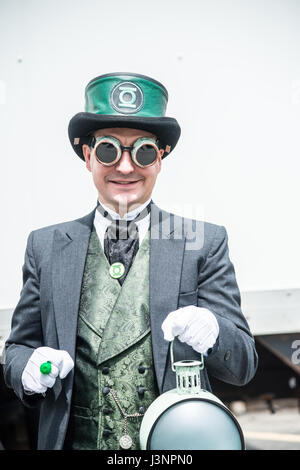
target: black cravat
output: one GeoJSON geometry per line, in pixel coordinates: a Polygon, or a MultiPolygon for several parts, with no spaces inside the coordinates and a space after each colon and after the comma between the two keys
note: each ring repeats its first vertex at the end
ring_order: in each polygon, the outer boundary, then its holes
{"type": "Polygon", "coordinates": [[[138,228],[135,222],[142,219],[147,216],[151,209],[152,199],[147,206],[132,220],[125,220],[113,219],[108,212],[104,208],[97,200],[97,210],[105,217],[112,221],[106,230],[104,240],[104,252],[110,264],[110,265],[116,262],[121,262],[125,268],[125,272],[123,276],[118,279],[121,285],[122,285],[131,266],[135,256],[139,248],[139,243],[138,228]]]}

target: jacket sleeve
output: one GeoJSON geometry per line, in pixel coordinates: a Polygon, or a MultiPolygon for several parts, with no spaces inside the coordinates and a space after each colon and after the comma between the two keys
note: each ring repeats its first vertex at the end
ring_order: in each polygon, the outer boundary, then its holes
{"type": "Polygon", "coordinates": [[[40,394],[28,395],[24,393],[21,377],[28,360],[34,350],[42,345],[42,332],[40,316],[39,280],[36,268],[33,250],[33,244],[34,232],[31,232],[28,237],[23,268],[23,286],[21,292],[19,301],[13,313],[10,335],[6,342],[5,347],[4,379],[7,386],[13,389],[17,395],[26,406],[35,406],[44,397],[40,394]]]}
{"type": "Polygon", "coordinates": [[[207,308],[216,316],[219,326],[219,337],[214,347],[205,360],[208,373],[216,378],[225,382],[241,386],[246,384],[254,377],[258,363],[258,358],[255,347],[255,343],[246,320],[241,310],[241,298],[235,275],[234,267],[229,257],[228,238],[225,226],[217,226],[207,258],[199,273],[198,280],[198,306],[207,308]]]}

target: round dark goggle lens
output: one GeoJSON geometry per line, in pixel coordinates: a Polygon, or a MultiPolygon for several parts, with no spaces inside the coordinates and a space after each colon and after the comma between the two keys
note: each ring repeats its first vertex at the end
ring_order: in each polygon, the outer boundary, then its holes
{"type": "Polygon", "coordinates": [[[150,165],[151,164],[155,161],[157,157],[157,153],[156,148],[149,144],[145,144],[139,148],[136,153],[136,159],[138,163],[144,166],[150,165]]]}
{"type": "Polygon", "coordinates": [[[101,162],[105,164],[109,164],[113,162],[116,158],[118,153],[116,148],[112,143],[108,142],[101,142],[97,147],[96,149],[96,153],[97,157],[101,162]]]}

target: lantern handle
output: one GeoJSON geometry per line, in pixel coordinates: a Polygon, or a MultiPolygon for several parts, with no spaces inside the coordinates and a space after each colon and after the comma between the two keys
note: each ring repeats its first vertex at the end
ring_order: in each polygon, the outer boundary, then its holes
{"type": "Polygon", "coordinates": [[[174,360],[173,347],[173,343],[175,338],[171,341],[170,348],[171,364],[172,371],[175,372],[176,370],[174,366],[174,360]]]}
{"type": "MultiPolygon", "coordinates": [[[[173,343],[175,338],[175,336],[173,340],[171,340],[170,349],[171,367],[173,372],[176,372],[176,370],[174,366],[174,358],[173,347],[173,343]]],[[[200,369],[201,371],[204,367],[204,358],[202,352],[201,355],[201,364],[200,369]]]]}

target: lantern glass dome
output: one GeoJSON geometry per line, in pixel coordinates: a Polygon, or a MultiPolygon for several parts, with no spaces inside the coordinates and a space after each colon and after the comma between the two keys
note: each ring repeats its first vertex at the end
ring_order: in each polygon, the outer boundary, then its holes
{"type": "Polygon", "coordinates": [[[181,450],[242,450],[244,447],[243,436],[238,424],[231,413],[224,407],[215,401],[206,400],[190,397],[172,405],[161,414],[153,425],[148,437],[147,448],[151,450],[170,450],[174,449],[181,450]]]}

